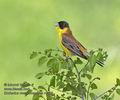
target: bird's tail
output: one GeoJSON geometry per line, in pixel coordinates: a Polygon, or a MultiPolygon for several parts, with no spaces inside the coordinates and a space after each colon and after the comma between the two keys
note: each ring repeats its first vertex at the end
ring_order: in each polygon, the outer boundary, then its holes
{"type": "MultiPolygon", "coordinates": [[[[87,60],[88,60],[89,56],[90,58],[90,53],[86,52],[85,51],[83,58],[87,60]]],[[[96,63],[102,67],[104,66],[104,62],[99,60],[97,60],[96,63]]]]}
{"type": "Polygon", "coordinates": [[[95,62],[102,67],[104,66],[104,63],[102,61],[98,60],[95,62]]]}

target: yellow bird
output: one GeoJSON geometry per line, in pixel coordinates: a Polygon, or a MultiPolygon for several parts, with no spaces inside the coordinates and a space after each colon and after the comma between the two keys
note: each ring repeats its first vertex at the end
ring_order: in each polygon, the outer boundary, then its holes
{"type": "MultiPolygon", "coordinates": [[[[59,21],[56,25],[56,29],[58,33],[59,39],[60,44],[66,55],[67,56],[76,55],[83,58],[87,60],[90,55],[88,51],[87,53],[87,49],[72,35],[72,32],[70,28],[68,23],[65,21],[59,21]]],[[[103,66],[103,63],[100,61],[95,62],[101,66],[103,66]]]]}

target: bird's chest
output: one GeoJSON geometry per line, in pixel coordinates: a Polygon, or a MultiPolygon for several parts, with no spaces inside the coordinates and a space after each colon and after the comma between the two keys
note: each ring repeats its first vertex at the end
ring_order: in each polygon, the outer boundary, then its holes
{"type": "Polygon", "coordinates": [[[60,45],[64,51],[66,55],[67,56],[71,56],[72,54],[62,43],[62,36],[63,35],[59,34],[59,41],[60,45]]]}

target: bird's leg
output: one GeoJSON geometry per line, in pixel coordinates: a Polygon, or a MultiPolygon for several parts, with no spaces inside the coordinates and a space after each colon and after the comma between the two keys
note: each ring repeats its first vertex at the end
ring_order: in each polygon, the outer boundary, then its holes
{"type": "Polygon", "coordinates": [[[63,52],[64,57],[65,55],[65,60],[68,61],[72,59],[68,56],[67,57],[65,52],[63,52]]]}
{"type": "Polygon", "coordinates": [[[66,53],[63,51],[63,56],[67,59],[66,53]]]}
{"type": "Polygon", "coordinates": [[[69,56],[65,56],[65,60],[67,63],[67,68],[70,70],[72,70],[73,66],[73,62],[71,58],[69,56]]]}

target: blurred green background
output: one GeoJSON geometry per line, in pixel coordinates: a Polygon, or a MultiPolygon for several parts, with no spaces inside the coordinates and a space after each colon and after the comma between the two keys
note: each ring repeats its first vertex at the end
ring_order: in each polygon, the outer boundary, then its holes
{"type": "MultiPolygon", "coordinates": [[[[120,46],[120,0],[0,0],[0,100],[31,100],[30,96],[26,97],[22,96],[3,96],[3,83],[7,82],[8,83],[13,83],[15,82],[19,83],[24,81],[35,82],[39,81],[35,79],[34,75],[40,71],[45,70],[44,67],[38,67],[36,59],[31,61],[29,58],[30,53],[33,51],[39,51],[43,50],[47,48],[54,48],[58,45],[57,38],[57,34],[54,26],[57,21],[64,20],[68,21],[74,34],[81,43],[90,50],[99,48],[103,48],[108,51],[109,56],[106,64],[104,69],[99,67],[95,69],[95,75],[99,75],[101,77],[101,81],[98,82],[99,86],[98,94],[108,89],[114,85],[116,77],[120,77],[120,52],[119,54],[120,46]]],[[[120,98],[116,93],[115,100],[119,100],[120,98]]],[[[39,82],[43,82],[40,79],[39,82]]]]}

